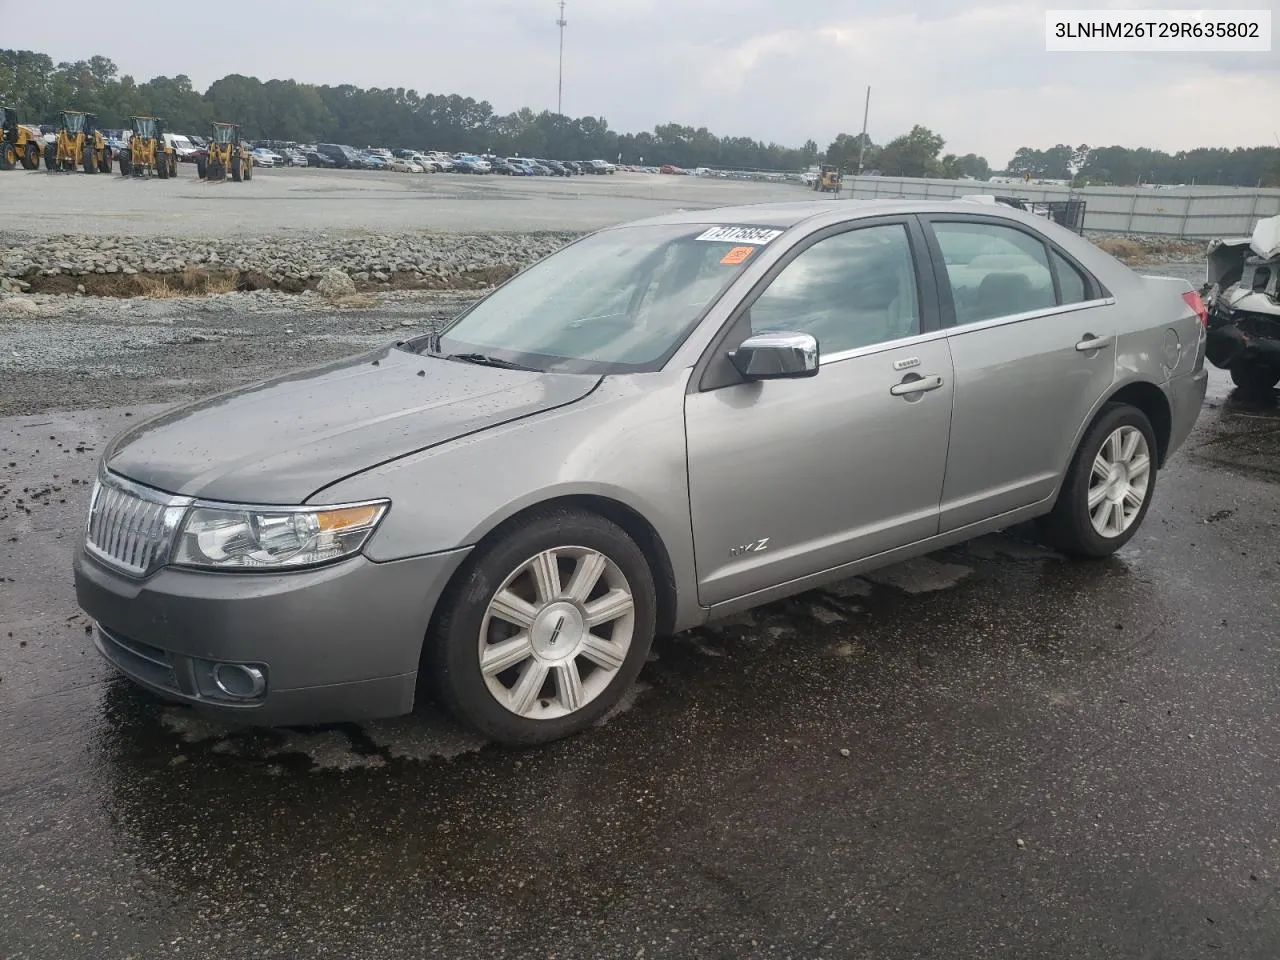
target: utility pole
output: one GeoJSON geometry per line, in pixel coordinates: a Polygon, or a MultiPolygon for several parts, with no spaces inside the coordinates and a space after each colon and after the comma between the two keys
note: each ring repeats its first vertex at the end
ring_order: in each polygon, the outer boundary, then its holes
{"type": "Polygon", "coordinates": [[[559,43],[559,72],[557,114],[562,115],[563,72],[564,30],[567,25],[565,13],[566,0],[559,0],[560,15],[556,22],[559,29],[560,38],[559,43]]]}
{"type": "Polygon", "coordinates": [[[867,87],[866,99],[864,109],[864,119],[860,141],[860,146],[858,160],[857,175],[861,176],[863,168],[863,161],[867,136],[867,125],[869,113],[869,105],[871,90],[871,86],[867,87]]]}

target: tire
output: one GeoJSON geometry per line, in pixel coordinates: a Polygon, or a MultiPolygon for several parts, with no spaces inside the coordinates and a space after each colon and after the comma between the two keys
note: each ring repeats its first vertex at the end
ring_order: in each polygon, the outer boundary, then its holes
{"type": "Polygon", "coordinates": [[[244,168],[243,177],[245,181],[251,181],[253,178],[254,166],[251,162],[244,168]]]}
{"type": "Polygon", "coordinates": [[[13,169],[17,161],[17,155],[13,145],[6,143],[0,143],[0,170],[7,171],[13,169]]]}
{"type": "Polygon", "coordinates": [[[45,145],[44,152],[44,159],[46,170],[51,171],[55,171],[56,161],[56,144],[49,143],[45,145]]]}
{"type": "Polygon", "coordinates": [[[444,706],[459,720],[501,744],[515,746],[543,744],[576,734],[591,726],[613,707],[635,680],[647,658],[656,623],[656,592],[650,568],[642,551],[621,527],[599,516],[578,509],[549,508],[500,529],[465,562],[446,591],[428,633],[422,659],[425,677],[435,688],[444,706]],[[487,678],[481,668],[481,645],[491,651],[516,639],[523,614],[514,613],[515,621],[491,613],[491,603],[500,592],[516,598],[510,610],[538,611],[525,640],[487,678]],[[559,552],[560,591],[535,587],[540,579],[534,575],[553,551],[559,552]],[[575,573],[596,566],[594,586],[574,599],[547,603],[548,593],[565,596],[573,585],[575,573]],[[583,625],[583,611],[600,603],[606,593],[617,598],[617,613],[591,627],[583,625]],[[522,681],[535,676],[543,681],[537,689],[530,688],[523,708],[514,704],[522,681]],[[554,647],[558,639],[574,652],[565,655],[554,647]],[[579,645],[593,639],[590,651],[579,645]],[[512,697],[512,707],[498,700],[512,697]],[[630,606],[621,600],[629,592],[630,606]]]}
{"type": "Polygon", "coordinates": [[[35,143],[29,141],[26,145],[22,162],[25,169],[30,170],[38,170],[40,163],[40,147],[35,143]]]}
{"type": "Polygon", "coordinates": [[[104,148],[99,166],[100,173],[111,174],[113,166],[113,155],[110,148],[104,148]]]}
{"type": "Polygon", "coordinates": [[[120,172],[122,176],[129,176],[132,171],[132,161],[130,152],[126,151],[120,154],[119,161],[120,172]]]}
{"type": "Polygon", "coordinates": [[[1071,462],[1053,510],[1040,521],[1041,534],[1048,544],[1069,555],[1086,558],[1101,558],[1113,554],[1127,543],[1140,528],[1154,496],[1158,471],[1156,438],[1149,419],[1139,408],[1121,403],[1107,403],[1086,432],[1071,462]],[[1110,461],[1122,464],[1119,469],[1112,468],[1107,476],[1101,472],[1110,461]],[[1101,500],[1092,512],[1089,505],[1091,495],[1101,495],[1101,500]],[[1143,456],[1146,463],[1141,470],[1134,470],[1143,456]],[[1131,500],[1141,498],[1135,510],[1131,500]]]}
{"type": "Polygon", "coordinates": [[[1246,364],[1242,363],[1232,366],[1229,372],[1233,382],[1243,393],[1254,394],[1267,394],[1280,382],[1280,367],[1257,364],[1246,364]]]}
{"type": "Polygon", "coordinates": [[[231,179],[235,182],[242,182],[242,164],[241,157],[233,156],[230,163],[231,171],[231,179]]]}
{"type": "Polygon", "coordinates": [[[81,156],[83,172],[87,174],[94,174],[98,173],[98,166],[94,156],[94,151],[92,146],[86,145],[82,150],[82,156],[81,156]]]}
{"type": "Polygon", "coordinates": [[[206,179],[207,173],[207,163],[206,159],[202,157],[198,157],[196,160],[197,173],[199,179],[206,179]]]}
{"type": "Polygon", "coordinates": [[[161,179],[168,179],[168,165],[165,159],[162,155],[157,155],[155,162],[155,174],[161,179]]]}
{"type": "Polygon", "coordinates": [[[168,169],[170,178],[176,178],[178,175],[177,160],[175,155],[171,155],[168,159],[168,169]]]}

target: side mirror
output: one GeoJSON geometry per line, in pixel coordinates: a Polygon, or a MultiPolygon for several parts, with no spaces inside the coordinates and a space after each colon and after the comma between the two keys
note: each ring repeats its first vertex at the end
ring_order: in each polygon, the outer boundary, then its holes
{"type": "Polygon", "coordinates": [[[819,346],[816,338],[809,334],[789,331],[770,331],[751,336],[728,356],[740,375],[750,380],[802,378],[816,376],[819,370],[819,346]]]}

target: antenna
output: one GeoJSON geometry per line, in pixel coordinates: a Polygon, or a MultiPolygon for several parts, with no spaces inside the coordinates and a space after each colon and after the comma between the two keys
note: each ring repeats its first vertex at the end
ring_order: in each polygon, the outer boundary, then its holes
{"type": "Polygon", "coordinates": [[[556,22],[559,29],[559,71],[557,113],[562,115],[563,73],[564,30],[567,25],[565,13],[566,0],[559,0],[560,15],[556,22]]]}

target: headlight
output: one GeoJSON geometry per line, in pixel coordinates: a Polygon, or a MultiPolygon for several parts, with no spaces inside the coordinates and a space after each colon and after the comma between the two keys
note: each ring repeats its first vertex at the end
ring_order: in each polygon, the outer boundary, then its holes
{"type": "Polygon", "coordinates": [[[351,556],[360,550],[389,507],[388,500],[335,507],[297,508],[245,507],[196,505],[190,509],[180,532],[172,562],[176,565],[225,569],[283,569],[314,565],[351,556]]]}

